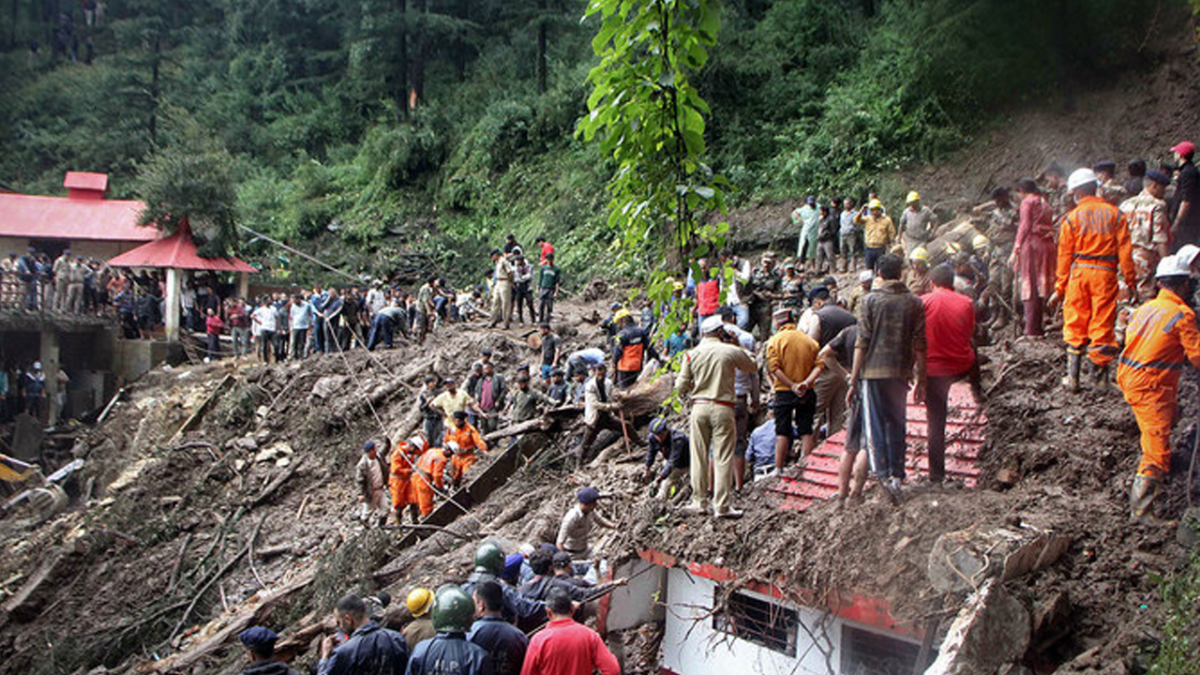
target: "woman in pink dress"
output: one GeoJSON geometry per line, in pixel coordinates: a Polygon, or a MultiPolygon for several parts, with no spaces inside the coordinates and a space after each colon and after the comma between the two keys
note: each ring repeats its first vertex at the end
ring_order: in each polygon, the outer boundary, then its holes
{"type": "Polygon", "coordinates": [[[1055,281],[1056,249],[1052,208],[1033,179],[1023,178],[1018,182],[1017,189],[1021,199],[1019,210],[1019,224],[1015,245],[1009,263],[1014,270],[1019,285],[1024,312],[1026,336],[1043,336],[1043,315],[1046,299],[1052,295],[1055,281]]]}

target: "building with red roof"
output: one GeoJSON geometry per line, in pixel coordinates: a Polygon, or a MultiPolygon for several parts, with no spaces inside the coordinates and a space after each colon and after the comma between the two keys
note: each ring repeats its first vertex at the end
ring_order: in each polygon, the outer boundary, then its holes
{"type": "Polygon", "coordinates": [[[69,247],[73,254],[100,259],[107,259],[158,238],[159,234],[155,227],[138,226],[138,219],[144,205],[135,200],[107,200],[108,176],[101,173],[67,172],[63,184],[67,191],[67,196],[47,196],[0,192],[0,254],[25,252],[30,246],[53,257],[69,247]]]}

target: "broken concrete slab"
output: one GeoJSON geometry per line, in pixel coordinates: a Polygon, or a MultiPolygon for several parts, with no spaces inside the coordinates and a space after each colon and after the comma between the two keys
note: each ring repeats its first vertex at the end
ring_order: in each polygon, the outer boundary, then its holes
{"type": "Polygon", "coordinates": [[[995,673],[1007,664],[1014,662],[1024,654],[1030,642],[1031,620],[1028,612],[1020,602],[1004,589],[1001,580],[993,578],[986,581],[978,592],[969,597],[966,605],[951,625],[934,663],[925,671],[925,675],[977,675],[985,673],[995,673]]]}
{"type": "Polygon", "coordinates": [[[1067,592],[1063,591],[1056,594],[1049,600],[1038,607],[1034,616],[1033,629],[1033,647],[1036,652],[1043,652],[1068,635],[1073,627],[1073,608],[1067,592]]]}
{"type": "Polygon", "coordinates": [[[998,576],[1002,581],[1018,577],[1053,564],[1069,547],[1071,538],[1053,533],[1006,529],[997,529],[986,532],[969,530],[947,533],[939,537],[930,552],[927,574],[934,588],[942,592],[962,592],[973,591],[989,578],[998,576]]]}

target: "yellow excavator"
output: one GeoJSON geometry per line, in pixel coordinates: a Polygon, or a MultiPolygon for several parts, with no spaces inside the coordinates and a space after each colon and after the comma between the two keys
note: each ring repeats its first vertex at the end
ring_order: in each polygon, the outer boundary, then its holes
{"type": "Polygon", "coordinates": [[[0,453],[0,481],[15,484],[26,484],[26,488],[22,490],[10,499],[0,505],[0,518],[6,517],[25,504],[34,513],[27,525],[35,525],[47,520],[63,510],[70,500],[59,484],[84,465],[82,459],[76,459],[60,468],[48,477],[42,476],[40,467],[0,453]]]}

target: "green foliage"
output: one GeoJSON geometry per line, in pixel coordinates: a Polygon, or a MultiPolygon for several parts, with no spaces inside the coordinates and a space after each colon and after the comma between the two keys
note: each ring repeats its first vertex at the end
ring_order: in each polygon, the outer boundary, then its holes
{"type": "MultiPolygon", "coordinates": [[[[588,141],[599,139],[600,151],[613,159],[616,168],[608,183],[609,203],[608,225],[628,255],[644,258],[651,272],[645,293],[654,303],[668,303],[674,289],[665,266],[651,262],[668,246],[679,250],[679,263],[689,256],[707,256],[723,244],[729,225],[704,223],[703,214],[725,210],[724,189],[729,183],[704,163],[706,118],[711,111],[691,79],[706,64],[720,28],[717,0],[591,0],[587,16],[599,15],[602,21],[592,45],[601,61],[587,76],[594,89],[588,100],[589,113],[579,121],[579,135],[588,141]]],[[[665,334],[684,330],[690,315],[690,302],[675,302],[657,329],[665,334]]],[[[692,266],[699,280],[699,267],[692,266]]]]}
{"type": "Polygon", "coordinates": [[[589,114],[579,121],[579,134],[589,142],[599,135],[601,152],[612,157],[617,167],[607,187],[611,195],[609,226],[622,233],[625,246],[635,249],[671,244],[690,254],[698,236],[696,212],[724,209],[723,180],[700,160],[705,152],[705,116],[711,112],[690,78],[707,63],[709,48],[715,44],[720,23],[716,1],[680,2],[673,0],[592,0],[586,14],[600,16],[602,22],[592,46],[601,61],[587,76],[594,89],[588,100],[589,114]]]}
{"type": "MultiPolygon", "coordinates": [[[[74,14],[77,39],[93,39],[97,59],[90,67],[53,55],[49,25],[35,3],[18,3],[14,46],[0,54],[0,182],[19,190],[60,195],[65,170],[106,171],[115,197],[138,198],[133,179],[152,151],[173,142],[161,119],[164,107],[185,109],[207,137],[225,144],[237,190],[237,216],[253,229],[311,248],[342,240],[386,274],[380,250],[420,247],[446,260],[452,279],[474,281],[487,262],[472,259],[496,233],[515,231],[524,241],[543,233],[557,243],[569,278],[578,280],[588,269],[639,274],[661,262],[660,252],[694,240],[696,224],[725,202],[878,187],[880,171],[937,158],[962,145],[999,110],[1044,98],[1145,62],[1157,40],[1146,43],[1149,21],[1174,22],[1174,4],[1148,0],[1028,3],[997,0],[742,0],[718,4],[675,0],[515,0],[503,4],[469,0],[301,0],[218,0],[206,3],[110,0],[101,27],[84,27],[78,2],[61,5],[74,14]],[[604,210],[604,187],[614,177],[634,207],[604,210]],[[579,141],[576,121],[588,114],[584,127],[610,147],[579,141]],[[39,55],[31,59],[25,45],[40,39],[39,55]],[[625,161],[652,169],[622,171],[625,161]],[[684,160],[659,164],[658,155],[684,160]]],[[[239,252],[274,256],[259,242],[239,252]]]]}
{"type": "Polygon", "coordinates": [[[1167,620],[1162,629],[1162,636],[1155,659],[1149,671],[1150,675],[1195,675],[1198,656],[1197,647],[1191,640],[1197,621],[1200,617],[1200,552],[1193,551],[1188,565],[1178,572],[1168,577],[1159,579],[1159,591],[1167,613],[1167,620]]]}
{"type": "Polygon", "coordinates": [[[878,14],[862,15],[862,3],[839,0],[805,0],[792,3],[770,3],[761,20],[741,14],[730,22],[739,29],[731,37],[738,47],[719,51],[710,77],[715,92],[729,92],[712,98],[714,120],[712,146],[719,165],[726,169],[744,198],[781,197],[821,190],[864,191],[875,183],[878,174],[910,163],[931,161],[960,146],[998,111],[1051,95],[1062,84],[1111,74],[1141,63],[1148,21],[1157,13],[1152,0],[1102,0],[1068,7],[1065,3],[1019,3],[1002,0],[893,0],[876,4],[878,14]],[[752,49],[756,59],[743,58],[752,49]]]}
{"type": "Polygon", "coordinates": [[[166,128],[167,145],[158,149],[140,169],[138,191],[146,205],[139,218],[139,224],[146,226],[152,225],[169,234],[176,232],[183,223],[188,223],[201,255],[207,257],[229,256],[238,240],[236,192],[232,170],[234,162],[221,141],[206,133],[197,122],[183,111],[175,109],[168,112],[166,128]]]}

